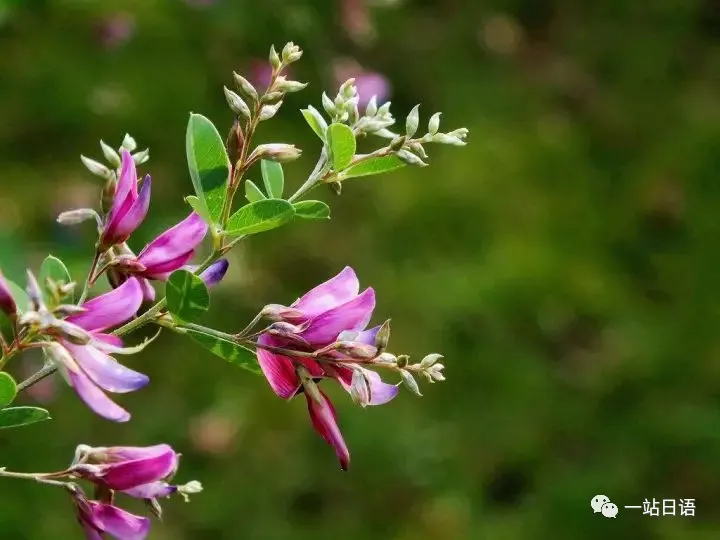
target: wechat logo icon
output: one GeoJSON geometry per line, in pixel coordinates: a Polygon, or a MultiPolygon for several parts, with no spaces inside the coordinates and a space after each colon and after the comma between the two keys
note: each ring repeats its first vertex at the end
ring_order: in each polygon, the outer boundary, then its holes
{"type": "Polygon", "coordinates": [[[595,513],[601,513],[604,517],[609,518],[615,518],[618,512],[618,507],[613,503],[610,500],[607,496],[603,495],[595,495],[591,500],[591,507],[595,513]]]}

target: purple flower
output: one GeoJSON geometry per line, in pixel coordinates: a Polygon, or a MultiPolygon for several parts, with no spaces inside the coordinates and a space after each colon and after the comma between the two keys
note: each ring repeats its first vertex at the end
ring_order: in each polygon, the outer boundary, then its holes
{"type": "Polygon", "coordinates": [[[88,500],[80,490],[76,488],[74,496],[78,520],[84,531],[86,540],[102,540],[106,534],[118,540],[144,540],[150,532],[150,519],[129,513],[113,505],[98,501],[88,500]]]}
{"type": "MultiPolygon", "coordinates": [[[[359,283],[355,273],[351,268],[347,267],[336,276],[314,288],[288,307],[277,305],[267,305],[263,311],[265,315],[279,322],[281,332],[265,332],[258,340],[257,356],[261,368],[273,391],[282,399],[291,399],[299,393],[305,393],[312,422],[316,430],[335,450],[343,469],[349,465],[349,453],[337,425],[335,410],[326,395],[317,389],[307,390],[311,382],[324,378],[334,378],[350,393],[352,387],[353,369],[342,364],[343,353],[337,350],[327,353],[335,356],[339,362],[332,364],[321,364],[313,358],[288,357],[265,348],[282,348],[289,344],[295,349],[314,351],[338,342],[347,343],[346,337],[350,335],[355,348],[372,349],[371,353],[376,352],[375,339],[380,327],[365,330],[371,318],[375,305],[374,289],[368,288],[359,294],[359,283]],[[292,337],[284,335],[288,330],[288,325],[297,329],[292,337]],[[311,380],[304,380],[298,373],[299,368],[305,371],[311,380]]],[[[378,374],[364,369],[367,396],[363,404],[378,405],[386,403],[397,395],[398,387],[383,382],[378,374]]]]}
{"type": "Polygon", "coordinates": [[[108,328],[122,324],[134,316],[142,303],[142,289],[137,279],[131,278],[115,290],[92,299],[82,305],[85,311],[67,318],[64,322],[71,327],[79,328],[90,334],[90,341],[84,345],[75,344],[61,338],[47,349],[58,365],[62,374],[84,402],[96,413],[110,420],[121,422],[129,420],[130,414],[111,400],[104,392],[123,393],[134,391],[146,385],[149,381],[147,376],[124,367],[108,354],[113,353],[123,353],[122,342],[118,337],[103,333],[108,328]]]}
{"type": "Polygon", "coordinates": [[[115,245],[125,242],[138,227],[146,217],[150,202],[151,180],[149,174],[145,178],[139,192],[136,168],[132,155],[127,151],[123,149],[121,171],[117,183],[110,210],[106,218],[101,237],[101,249],[106,250],[115,245]]]}
{"type": "Polygon", "coordinates": [[[0,270],[0,308],[7,316],[14,317],[17,313],[17,308],[16,303],[13,297],[8,284],[0,270]]]}

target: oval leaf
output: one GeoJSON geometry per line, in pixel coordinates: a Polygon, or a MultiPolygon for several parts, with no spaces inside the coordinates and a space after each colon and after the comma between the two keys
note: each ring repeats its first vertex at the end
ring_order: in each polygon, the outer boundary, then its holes
{"type": "Polygon", "coordinates": [[[281,198],[284,190],[284,175],[282,167],[280,163],[267,160],[261,160],[261,169],[263,181],[269,198],[281,198]]]}
{"type": "Polygon", "coordinates": [[[4,408],[13,402],[17,393],[17,388],[15,380],[6,372],[0,372],[0,408],[4,408]]]}
{"type": "Polygon", "coordinates": [[[352,129],[346,125],[337,123],[332,123],[328,129],[328,143],[330,148],[333,166],[334,170],[339,172],[349,166],[355,154],[356,148],[356,141],[352,129]]]}
{"type": "Polygon", "coordinates": [[[375,157],[369,158],[347,168],[341,175],[341,179],[374,175],[380,174],[398,169],[407,165],[394,155],[375,157]]]}
{"type": "Polygon", "coordinates": [[[311,108],[306,109],[302,109],[301,112],[306,121],[310,127],[319,138],[324,142],[326,141],[325,131],[327,128],[327,124],[323,125],[324,121],[321,124],[321,116],[319,112],[311,108]]]}
{"type": "Polygon", "coordinates": [[[194,341],[217,356],[224,359],[233,364],[252,372],[256,374],[262,374],[255,353],[251,350],[239,344],[198,331],[186,329],[187,332],[194,341]]]}
{"type": "Polygon", "coordinates": [[[206,222],[211,223],[212,221],[204,204],[197,196],[186,196],[185,200],[197,214],[201,216],[206,222]]]}
{"type": "Polygon", "coordinates": [[[330,219],[330,208],[326,203],[319,201],[312,200],[308,201],[302,201],[294,204],[295,214],[298,217],[305,219],[330,219]]]}
{"type": "Polygon", "coordinates": [[[49,412],[43,408],[26,406],[14,407],[0,410],[0,428],[9,428],[23,426],[51,419],[49,412]]]}
{"type": "Polygon", "coordinates": [[[284,200],[278,199],[266,199],[249,204],[241,208],[229,219],[226,232],[231,235],[236,236],[253,234],[276,228],[286,223],[292,219],[294,215],[294,209],[292,204],[284,200]]]}
{"type": "Polygon", "coordinates": [[[255,183],[250,180],[245,180],[245,195],[249,202],[255,202],[266,199],[265,195],[255,183]]]}
{"type": "MultiPolygon", "coordinates": [[[[46,292],[46,298],[51,301],[51,291],[48,285],[48,279],[49,279],[57,283],[70,283],[72,280],[69,271],[63,262],[58,258],[52,255],[48,255],[42,263],[39,274],[39,284],[46,292]]],[[[75,298],[72,294],[68,297],[71,304],[75,298]]]]}
{"type": "Polygon", "coordinates": [[[186,152],[190,175],[199,201],[208,210],[199,214],[208,216],[216,224],[220,218],[227,194],[230,170],[230,163],[223,140],[215,127],[209,119],[199,114],[191,114],[186,131],[186,152]]]}
{"type": "Polygon", "coordinates": [[[169,278],[166,287],[167,302],[169,311],[177,318],[183,321],[194,321],[209,309],[210,302],[210,298],[208,290],[202,279],[194,274],[186,270],[177,270],[169,278]]]}

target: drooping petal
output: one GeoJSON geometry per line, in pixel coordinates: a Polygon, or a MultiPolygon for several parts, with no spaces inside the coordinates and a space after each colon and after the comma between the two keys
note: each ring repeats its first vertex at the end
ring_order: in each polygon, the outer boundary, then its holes
{"type": "Polygon", "coordinates": [[[130,413],[109,399],[100,388],[99,388],[80,370],[75,371],[67,368],[65,371],[70,384],[89,408],[99,415],[109,420],[119,422],[127,422],[130,418],[130,413]]]}
{"type": "Polygon", "coordinates": [[[369,288],[351,300],[319,315],[313,319],[308,329],[301,334],[304,339],[314,345],[319,346],[326,345],[333,342],[341,332],[349,330],[362,330],[367,326],[375,307],[375,296],[373,288],[369,288]]]}
{"type": "Polygon", "coordinates": [[[229,261],[226,259],[221,259],[210,266],[198,276],[205,282],[207,287],[212,287],[218,284],[224,277],[229,267],[229,261]]]}
{"type": "Polygon", "coordinates": [[[105,240],[105,244],[115,244],[123,242],[136,230],[146,217],[150,205],[151,183],[151,177],[147,175],[144,181],[138,197],[128,205],[128,207],[115,215],[112,221],[109,221],[106,229],[105,240]]]}
{"type": "Polygon", "coordinates": [[[345,267],[339,274],[327,281],[317,286],[293,303],[291,307],[303,311],[307,318],[312,318],[326,311],[336,307],[349,301],[358,295],[359,289],[359,282],[353,269],[349,267],[345,267]]]}
{"type": "Polygon", "coordinates": [[[93,346],[80,346],[67,343],[62,343],[71,354],[79,366],[96,385],[105,390],[115,393],[126,393],[140,389],[149,383],[149,377],[124,366],[108,355],[93,346]]]}
{"type": "Polygon", "coordinates": [[[127,461],[106,465],[101,476],[102,482],[111,489],[118,490],[126,490],[164,479],[176,470],[177,462],[177,457],[174,451],[170,450],[149,458],[127,461]]]}
{"type": "MultiPolygon", "coordinates": [[[[290,399],[296,394],[300,386],[300,382],[291,359],[287,357],[258,347],[257,350],[257,356],[261,369],[272,389],[278,396],[284,399],[290,399]]],[[[263,334],[258,340],[259,345],[278,347],[280,344],[270,336],[263,334]]]]}
{"type": "Polygon", "coordinates": [[[337,423],[337,416],[333,404],[322,391],[318,390],[320,402],[316,401],[306,393],[306,397],[310,418],[315,429],[334,449],[339,460],[342,470],[347,470],[349,466],[350,455],[337,423]]]}
{"type": "Polygon", "coordinates": [[[368,382],[370,386],[370,399],[367,405],[382,405],[387,403],[396,397],[399,392],[399,388],[392,384],[385,383],[381,378],[379,374],[370,370],[364,370],[368,382]]]}
{"type": "Polygon", "coordinates": [[[82,306],[86,311],[67,318],[66,320],[92,332],[100,332],[108,328],[124,323],[135,315],[141,306],[143,293],[141,286],[136,278],[130,278],[116,289],[85,302],[82,306]]]}
{"type": "Polygon", "coordinates": [[[144,499],[151,499],[155,498],[166,497],[176,492],[177,490],[177,486],[169,484],[167,482],[159,481],[146,484],[129,489],[123,490],[122,493],[135,498],[144,499]]]}
{"type": "Polygon", "coordinates": [[[208,225],[197,213],[193,212],[184,220],[160,235],[146,246],[137,259],[149,269],[153,268],[175,259],[195,249],[203,241],[208,229],[208,225]]]}
{"type": "Polygon", "coordinates": [[[93,501],[87,501],[88,511],[85,518],[91,526],[112,536],[119,540],[144,540],[147,536],[149,532],[151,522],[148,518],[137,516],[114,506],[93,501]]]}

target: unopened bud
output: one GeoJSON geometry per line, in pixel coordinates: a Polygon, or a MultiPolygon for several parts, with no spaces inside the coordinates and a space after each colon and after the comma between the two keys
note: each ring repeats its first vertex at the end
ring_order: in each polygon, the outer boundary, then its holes
{"type": "Polygon", "coordinates": [[[259,145],[253,153],[257,159],[265,159],[281,163],[295,160],[299,158],[302,151],[293,145],[282,143],[270,143],[272,144],[259,145]]]}
{"type": "Polygon", "coordinates": [[[390,150],[397,151],[401,150],[404,145],[406,140],[406,136],[398,136],[392,140],[389,146],[390,150]]]}
{"type": "Polygon", "coordinates": [[[399,355],[396,361],[397,365],[399,368],[403,368],[407,366],[409,361],[409,356],[405,355],[399,355]]]}
{"type": "Polygon", "coordinates": [[[112,178],[112,173],[110,169],[106,166],[99,162],[81,155],[81,159],[86,168],[93,174],[100,177],[107,179],[112,178]]]}
{"type": "Polygon", "coordinates": [[[241,75],[233,71],[233,76],[238,89],[244,93],[248,97],[255,102],[258,101],[258,95],[257,91],[253,85],[245,78],[241,75]]]}
{"type": "Polygon", "coordinates": [[[421,367],[426,369],[434,365],[438,360],[443,358],[443,356],[439,354],[434,353],[426,356],[423,359],[420,363],[421,367]]]}
{"type": "Polygon", "coordinates": [[[102,222],[100,217],[95,210],[86,208],[79,209],[63,212],[57,216],[57,222],[63,225],[74,225],[93,219],[95,219],[99,227],[102,222]]]}
{"type": "Polygon", "coordinates": [[[72,304],[61,304],[54,309],[53,312],[56,316],[62,318],[77,314],[82,313],[87,310],[81,306],[76,305],[72,304]]]}
{"type": "Polygon", "coordinates": [[[136,153],[132,154],[133,160],[136,165],[141,165],[148,161],[149,159],[149,150],[147,147],[146,149],[136,153]]]}
{"type": "Polygon", "coordinates": [[[259,119],[260,121],[264,121],[274,117],[277,113],[283,102],[282,100],[272,105],[263,105],[260,112],[259,119]]]}
{"type": "Polygon", "coordinates": [[[403,384],[412,392],[418,396],[422,396],[418,385],[412,374],[408,371],[403,369],[400,372],[403,384]]]}
{"type": "Polygon", "coordinates": [[[355,85],[355,79],[351,78],[344,82],[340,87],[338,92],[338,96],[341,96],[345,100],[349,100],[357,95],[357,89],[355,85]]]}
{"type": "Polygon", "coordinates": [[[304,322],[305,318],[304,312],[293,308],[284,306],[277,304],[267,304],[260,313],[263,317],[273,321],[304,322]]]}
{"type": "Polygon", "coordinates": [[[399,359],[394,355],[387,352],[382,352],[379,356],[375,358],[374,363],[376,364],[393,365],[397,365],[399,359]]]}
{"type": "Polygon", "coordinates": [[[0,309],[7,315],[11,317],[15,317],[17,313],[17,305],[11,293],[10,288],[1,271],[0,272],[0,309]]]}
{"type": "Polygon", "coordinates": [[[122,142],[121,147],[127,151],[132,152],[136,150],[137,144],[134,138],[130,134],[126,133],[122,142]]]}
{"type": "Polygon", "coordinates": [[[428,131],[431,135],[435,135],[438,132],[440,124],[440,118],[442,113],[438,112],[433,114],[430,119],[428,123],[428,131]]]}
{"type": "Polygon", "coordinates": [[[119,154],[111,147],[104,142],[105,141],[100,140],[100,145],[104,156],[107,161],[114,167],[118,168],[121,164],[121,159],[119,154]]]}
{"type": "Polygon", "coordinates": [[[359,360],[368,360],[377,356],[377,349],[375,346],[359,342],[337,342],[334,347],[339,352],[346,355],[351,358],[359,360]]]}
{"type": "Polygon", "coordinates": [[[416,105],[411,111],[408,115],[406,121],[406,133],[409,138],[413,137],[417,131],[419,124],[419,105],[416,105]]]}
{"type": "Polygon", "coordinates": [[[73,293],[76,287],[76,282],[71,282],[67,283],[57,284],[58,291],[61,297],[65,297],[73,293]]]}
{"type": "Polygon", "coordinates": [[[443,381],[446,379],[441,371],[445,368],[443,364],[436,363],[427,370],[430,377],[436,381],[443,381]]]}
{"type": "Polygon", "coordinates": [[[425,152],[424,147],[419,142],[413,142],[408,145],[411,152],[422,159],[427,159],[428,157],[427,153],[425,152]]]}
{"type": "Polygon", "coordinates": [[[404,149],[401,149],[396,152],[396,155],[400,160],[409,165],[423,167],[428,165],[420,158],[411,152],[404,149]]]}
{"type": "Polygon", "coordinates": [[[365,111],[366,116],[372,117],[375,116],[378,111],[377,103],[377,99],[376,96],[372,96],[372,97],[369,101],[366,107],[366,113],[365,111]]]}
{"type": "Polygon", "coordinates": [[[193,480],[183,485],[177,486],[179,492],[188,495],[201,493],[203,490],[202,484],[198,481],[193,480]]]}
{"type": "Polygon", "coordinates": [[[231,110],[241,118],[246,120],[251,116],[251,112],[248,106],[242,98],[236,93],[226,87],[223,87],[226,99],[229,106],[231,110]]]}
{"type": "Polygon", "coordinates": [[[291,93],[300,91],[307,87],[308,83],[302,83],[298,81],[287,80],[285,77],[281,76],[277,78],[277,79],[275,84],[273,88],[277,91],[291,93]]]}
{"type": "Polygon", "coordinates": [[[354,369],[349,392],[352,399],[355,403],[364,407],[369,404],[371,397],[370,385],[362,369],[354,369]]]}
{"type": "Polygon", "coordinates": [[[37,280],[32,272],[29,269],[27,272],[27,284],[26,291],[33,305],[33,309],[38,310],[42,307],[44,307],[44,303],[42,297],[42,292],[37,280]]]}
{"type": "Polygon", "coordinates": [[[282,51],[282,58],[283,62],[287,64],[292,63],[298,60],[302,57],[302,50],[296,45],[292,42],[288,42],[284,47],[282,51]]]}
{"type": "Polygon", "coordinates": [[[387,348],[390,337],[391,331],[390,322],[390,318],[383,323],[383,324],[376,335],[375,340],[375,344],[379,353],[382,353],[387,348]]]}
{"type": "Polygon", "coordinates": [[[269,57],[269,61],[273,69],[273,70],[277,71],[281,65],[281,61],[280,57],[275,49],[274,45],[272,45],[270,50],[269,57]]]}
{"type": "Polygon", "coordinates": [[[264,94],[262,98],[262,103],[273,103],[282,98],[285,94],[281,91],[272,91],[264,94]]]}
{"type": "Polygon", "coordinates": [[[323,91],[322,98],[322,103],[323,107],[327,114],[333,116],[337,113],[337,109],[335,105],[328,95],[323,91]]]}

